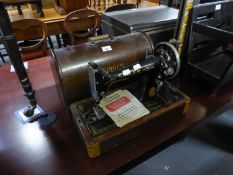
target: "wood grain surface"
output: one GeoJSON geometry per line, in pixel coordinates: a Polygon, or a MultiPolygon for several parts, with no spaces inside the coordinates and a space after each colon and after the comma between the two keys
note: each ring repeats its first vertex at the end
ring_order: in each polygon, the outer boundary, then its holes
{"type": "Polygon", "coordinates": [[[59,99],[55,86],[49,63],[48,58],[42,58],[35,60],[29,61],[29,68],[27,71],[33,87],[36,91],[38,102],[45,110],[57,113],[57,121],[51,127],[41,127],[36,123],[22,125],[16,118],[14,112],[26,106],[28,102],[23,95],[23,91],[17,78],[15,73],[9,73],[10,67],[11,66],[7,65],[0,68],[0,109],[1,113],[0,118],[0,175],[10,175],[14,174],[23,175],[40,175],[51,174],[62,175],[66,174],[73,175],[100,175],[107,174],[136,159],[152,149],[193,125],[218,109],[233,99],[233,83],[221,89],[216,95],[212,96],[205,90],[205,85],[199,82],[192,80],[184,80],[186,81],[177,80],[176,86],[188,95],[192,100],[188,114],[178,119],[168,121],[156,127],[148,133],[118,148],[106,153],[101,157],[94,159],[89,158],[79,136],[78,132],[74,126],[68,114],[59,99]]]}
{"type": "MultiPolygon", "coordinates": [[[[36,10],[31,10],[25,6],[24,5],[23,14],[24,15],[18,15],[18,11],[14,8],[8,9],[8,13],[11,21],[15,21],[20,19],[31,18],[36,18],[40,20],[46,24],[48,30],[47,31],[48,36],[50,35],[54,35],[66,33],[66,31],[64,27],[64,20],[66,16],[67,15],[61,15],[56,12],[54,8],[44,9],[43,10],[45,16],[44,17],[40,17],[36,10]]],[[[22,40],[27,40],[37,38],[41,36],[37,31],[33,32],[29,32],[20,36],[17,37],[22,40]]],[[[101,15],[107,7],[114,5],[112,2],[106,4],[106,8],[102,2],[100,6],[92,7],[91,9],[95,10],[101,15]]],[[[147,1],[143,1],[140,6],[141,7],[154,6],[158,5],[155,3],[147,1]]],[[[76,26],[76,31],[81,30],[86,27],[84,27],[79,25],[76,26]]],[[[92,23],[92,19],[88,19],[86,23],[86,24],[91,23],[92,23]]],[[[100,27],[100,22],[101,16],[99,19],[99,25],[100,27]]]]}

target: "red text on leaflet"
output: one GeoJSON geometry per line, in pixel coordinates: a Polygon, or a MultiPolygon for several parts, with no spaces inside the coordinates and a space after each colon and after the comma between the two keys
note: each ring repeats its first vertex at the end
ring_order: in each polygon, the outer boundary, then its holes
{"type": "Polygon", "coordinates": [[[107,105],[106,106],[107,109],[111,112],[113,112],[117,110],[123,106],[129,103],[130,101],[130,99],[128,97],[124,96],[111,103],[107,105]]]}

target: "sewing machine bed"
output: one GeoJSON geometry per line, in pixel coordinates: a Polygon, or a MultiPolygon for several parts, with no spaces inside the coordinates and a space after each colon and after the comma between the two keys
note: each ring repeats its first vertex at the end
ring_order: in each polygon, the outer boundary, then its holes
{"type": "Polygon", "coordinates": [[[72,113],[72,117],[81,135],[86,146],[89,157],[94,158],[100,156],[101,154],[121,145],[129,141],[138,136],[150,131],[152,129],[156,128],[161,122],[165,122],[172,119],[177,119],[186,113],[189,105],[190,99],[185,95],[169,84],[166,85],[170,88],[170,93],[175,96],[175,102],[169,103],[164,102],[163,97],[159,96],[159,95],[148,101],[143,103],[149,110],[151,113],[128,124],[121,128],[118,128],[114,122],[108,117],[106,117],[96,122],[92,121],[89,117],[93,114],[92,109],[94,102],[92,98],[87,99],[73,103],[70,107],[72,113]]]}

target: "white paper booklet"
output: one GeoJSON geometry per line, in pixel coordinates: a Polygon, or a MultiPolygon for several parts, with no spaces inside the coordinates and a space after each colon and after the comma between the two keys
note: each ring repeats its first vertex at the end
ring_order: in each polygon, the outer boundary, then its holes
{"type": "Polygon", "coordinates": [[[118,127],[122,127],[127,124],[148,114],[149,114],[149,110],[147,108],[146,109],[142,103],[127,90],[119,90],[102,99],[99,105],[111,119],[115,122],[118,127]]]}

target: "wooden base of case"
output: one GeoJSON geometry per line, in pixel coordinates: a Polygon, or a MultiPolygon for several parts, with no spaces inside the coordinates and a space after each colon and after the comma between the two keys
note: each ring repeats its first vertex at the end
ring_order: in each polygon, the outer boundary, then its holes
{"type": "Polygon", "coordinates": [[[163,106],[158,109],[154,110],[149,109],[151,113],[147,115],[128,124],[121,128],[116,127],[111,130],[100,135],[94,136],[91,135],[82,118],[83,113],[82,112],[84,105],[90,103],[94,99],[88,99],[84,100],[71,104],[70,108],[72,113],[72,116],[77,127],[86,146],[88,154],[90,158],[94,158],[99,156],[104,153],[121,145],[130,141],[138,136],[145,134],[151,130],[155,128],[162,122],[166,122],[170,119],[175,117],[176,118],[182,117],[188,110],[190,101],[190,98],[185,95],[181,92],[177,90],[177,93],[183,97],[175,102],[169,105],[163,106]]]}

